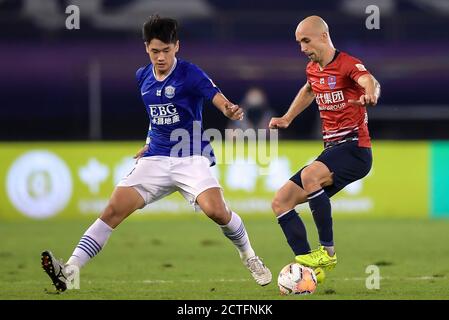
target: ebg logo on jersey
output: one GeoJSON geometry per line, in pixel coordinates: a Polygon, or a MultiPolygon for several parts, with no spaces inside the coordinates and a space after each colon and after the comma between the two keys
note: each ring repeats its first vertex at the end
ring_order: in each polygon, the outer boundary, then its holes
{"type": "Polygon", "coordinates": [[[151,119],[152,124],[161,125],[167,125],[176,123],[180,121],[180,117],[178,112],[176,108],[172,103],[167,103],[169,104],[165,104],[149,105],[148,107],[150,115],[152,120],[151,119]]]}

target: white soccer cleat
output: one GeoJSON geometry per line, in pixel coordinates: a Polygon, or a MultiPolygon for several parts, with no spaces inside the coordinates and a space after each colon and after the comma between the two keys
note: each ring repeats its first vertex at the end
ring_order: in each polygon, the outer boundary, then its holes
{"type": "Polygon", "coordinates": [[[41,257],[41,263],[44,270],[48,275],[51,279],[57,291],[62,292],[67,289],[67,277],[64,270],[64,264],[56,259],[50,251],[43,251],[41,257]]]}
{"type": "Polygon", "coordinates": [[[245,264],[246,266],[257,283],[258,284],[262,286],[268,285],[271,281],[272,279],[272,275],[270,271],[264,264],[261,259],[257,256],[253,256],[247,260],[245,264]]]}

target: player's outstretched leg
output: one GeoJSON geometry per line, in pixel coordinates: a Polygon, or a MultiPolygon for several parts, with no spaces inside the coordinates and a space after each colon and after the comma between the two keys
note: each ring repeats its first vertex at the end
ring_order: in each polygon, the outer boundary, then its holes
{"type": "MultiPolygon", "coordinates": [[[[276,194],[272,202],[272,209],[278,220],[278,222],[286,238],[287,242],[296,256],[306,255],[310,253],[311,249],[307,239],[307,234],[305,226],[301,218],[294,208],[299,204],[307,201],[307,194],[302,188],[292,181],[288,181],[285,185],[281,187],[276,194]]],[[[325,276],[324,270],[321,268],[313,268],[316,274],[318,283],[324,282],[325,276]]]]}
{"type": "Polygon", "coordinates": [[[295,255],[305,254],[311,251],[307,238],[307,234],[305,226],[302,220],[294,208],[299,204],[307,201],[307,197],[305,191],[293,182],[289,181],[280,188],[277,192],[272,202],[272,209],[285,236],[288,243],[295,255]]]}
{"type": "Polygon", "coordinates": [[[332,226],[331,207],[329,198],[323,189],[319,189],[308,196],[309,204],[312,211],[313,217],[318,230],[320,244],[319,248],[307,254],[297,255],[295,259],[299,263],[314,268],[322,268],[325,270],[331,270],[337,265],[337,256],[334,249],[332,226]]]}
{"type": "Polygon", "coordinates": [[[73,266],[80,268],[96,255],[97,255],[106,243],[113,229],[100,219],[97,219],[87,230],[80,240],[78,244],[66,264],[54,258],[53,254],[49,250],[42,252],[42,266],[51,279],[57,290],[62,292],[66,290],[67,286],[66,285],[67,281],[66,266],[73,266]]]}
{"type": "Polygon", "coordinates": [[[231,212],[231,218],[228,223],[220,226],[224,235],[233,242],[239,253],[243,264],[246,266],[257,283],[262,286],[269,284],[272,279],[272,275],[270,271],[256,254],[251,246],[248,234],[245,228],[244,224],[239,215],[234,212],[231,212]]]}
{"type": "Polygon", "coordinates": [[[79,267],[79,268],[83,267],[86,263],[100,252],[106,243],[110,236],[113,230],[109,225],[99,218],[89,227],[81,238],[78,244],[74,250],[71,256],[67,262],[67,264],[71,265],[75,265],[79,267]]]}
{"type": "Polygon", "coordinates": [[[296,255],[296,262],[315,268],[321,267],[326,270],[330,270],[334,268],[337,262],[337,257],[334,250],[333,231],[331,209],[330,199],[322,187],[332,179],[332,175],[326,165],[318,161],[315,161],[304,169],[301,174],[302,183],[304,188],[308,195],[307,197],[314,220],[318,230],[320,245],[318,249],[314,250],[308,254],[296,255]]]}
{"type": "Polygon", "coordinates": [[[101,215],[86,231],[80,240],[66,264],[61,261],[56,260],[50,251],[44,251],[42,254],[42,266],[52,281],[58,291],[66,291],[67,277],[66,267],[69,266],[83,267],[87,262],[99,253],[106,243],[110,236],[114,228],[133,212],[144,205],[144,201],[141,195],[132,187],[117,187],[114,191],[108,204],[101,215]]]}
{"type": "Polygon", "coordinates": [[[225,236],[232,241],[239,253],[242,262],[248,269],[255,280],[259,285],[264,286],[270,283],[272,279],[272,274],[262,261],[255,253],[252,247],[246,230],[244,224],[239,215],[231,211],[227,208],[223,198],[221,190],[218,188],[210,188],[199,195],[197,201],[201,208],[206,214],[210,218],[216,222],[220,227],[225,236]]]}

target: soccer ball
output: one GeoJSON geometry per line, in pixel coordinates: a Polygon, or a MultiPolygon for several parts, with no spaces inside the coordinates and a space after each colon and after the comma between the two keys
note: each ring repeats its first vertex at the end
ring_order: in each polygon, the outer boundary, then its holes
{"type": "Polygon", "coordinates": [[[283,268],[280,272],[278,278],[278,286],[280,290],[281,295],[291,295],[296,294],[300,295],[307,294],[312,294],[315,290],[317,286],[317,281],[315,273],[312,269],[304,266],[297,263],[290,263],[283,268]]]}

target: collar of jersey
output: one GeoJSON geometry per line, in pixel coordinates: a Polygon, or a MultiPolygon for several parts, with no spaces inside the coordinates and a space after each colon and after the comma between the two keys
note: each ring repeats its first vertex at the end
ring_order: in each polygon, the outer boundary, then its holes
{"type": "Polygon", "coordinates": [[[155,73],[154,69],[154,65],[152,69],[153,75],[156,81],[161,82],[165,81],[171,74],[176,67],[177,63],[177,58],[175,57],[173,65],[169,72],[162,80],[158,80],[155,73]]]}
{"type": "Polygon", "coordinates": [[[333,57],[331,61],[325,65],[321,70],[321,68],[317,62],[318,71],[322,71],[336,60],[340,53],[341,52],[337,49],[336,49],[333,57]]]}

